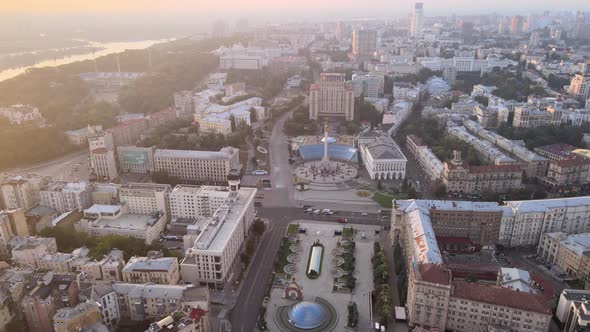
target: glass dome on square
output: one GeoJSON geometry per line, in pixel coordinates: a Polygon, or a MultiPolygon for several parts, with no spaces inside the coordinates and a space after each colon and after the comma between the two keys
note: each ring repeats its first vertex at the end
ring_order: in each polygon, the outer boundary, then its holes
{"type": "Polygon", "coordinates": [[[328,318],[328,314],[325,308],[320,304],[312,302],[304,302],[306,301],[295,304],[289,311],[288,314],[289,323],[298,328],[301,329],[307,330],[316,328],[322,325],[328,318]]]}

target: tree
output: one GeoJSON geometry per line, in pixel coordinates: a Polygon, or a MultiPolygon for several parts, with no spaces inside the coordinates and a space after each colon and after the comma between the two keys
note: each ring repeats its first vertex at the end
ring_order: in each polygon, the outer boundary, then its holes
{"type": "Polygon", "coordinates": [[[253,107],[249,109],[250,115],[250,122],[253,123],[257,122],[258,120],[257,114],[255,109],[253,107]]]}
{"type": "Polygon", "coordinates": [[[377,190],[379,191],[383,190],[383,188],[381,180],[378,180],[377,185],[377,190]]]}
{"type": "Polygon", "coordinates": [[[234,115],[230,115],[229,119],[230,121],[231,127],[231,131],[234,132],[235,132],[237,128],[235,116],[234,115]]]}
{"type": "Polygon", "coordinates": [[[240,256],[241,262],[246,266],[248,266],[251,260],[251,256],[249,255],[245,252],[242,252],[240,256]]]}
{"type": "Polygon", "coordinates": [[[433,192],[436,198],[444,198],[447,194],[447,189],[445,184],[441,182],[437,182],[435,185],[434,191],[433,192]]]}
{"type": "Polygon", "coordinates": [[[481,104],[485,106],[488,106],[489,102],[489,98],[485,96],[477,96],[473,98],[481,104]]]}
{"type": "Polygon", "coordinates": [[[264,233],[266,229],[266,227],[265,223],[259,218],[255,220],[252,226],[252,231],[259,236],[263,234],[264,233]]]}
{"type": "Polygon", "coordinates": [[[246,253],[251,256],[254,254],[255,249],[256,245],[255,240],[254,238],[249,238],[246,244],[246,253]]]}

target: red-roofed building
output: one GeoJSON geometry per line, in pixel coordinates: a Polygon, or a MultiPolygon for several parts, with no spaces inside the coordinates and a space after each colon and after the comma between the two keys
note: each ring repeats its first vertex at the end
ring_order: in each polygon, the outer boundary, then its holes
{"type": "Polygon", "coordinates": [[[506,192],[512,189],[519,189],[522,185],[522,172],[521,168],[515,165],[494,165],[472,166],[462,160],[460,151],[453,151],[453,160],[450,162],[445,162],[443,166],[442,177],[443,182],[446,186],[448,191],[466,193],[468,194],[486,192],[506,192]]]}
{"type": "Polygon", "coordinates": [[[447,330],[471,332],[483,331],[516,331],[520,332],[537,331],[548,331],[552,313],[550,307],[542,295],[519,292],[511,289],[493,285],[486,285],[462,281],[453,281],[446,326],[447,330]]]}
{"type": "Polygon", "coordinates": [[[148,116],[148,124],[149,128],[154,128],[171,122],[177,119],[177,115],[176,110],[171,107],[166,109],[153,113],[148,116]]]}
{"type": "Polygon", "coordinates": [[[583,184],[589,182],[590,170],[590,160],[572,153],[568,159],[554,160],[550,161],[546,177],[539,178],[542,183],[550,187],[557,187],[566,185],[570,186],[572,185],[583,184]]]}

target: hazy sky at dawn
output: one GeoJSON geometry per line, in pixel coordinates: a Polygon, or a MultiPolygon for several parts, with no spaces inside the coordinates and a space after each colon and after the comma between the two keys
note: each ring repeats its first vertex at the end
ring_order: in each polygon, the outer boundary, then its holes
{"type": "MultiPolygon", "coordinates": [[[[323,10],[333,8],[339,11],[351,9],[380,9],[391,8],[394,12],[408,11],[414,1],[408,0],[368,0],[362,1],[352,0],[251,0],[0,0],[0,12],[14,12],[34,14],[55,14],[76,12],[97,13],[101,12],[132,13],[155,13],[193,11],[197,12],[210,11],[218,12],[228,10],[232,12],[239,11],[245,12],[265,10],[297,9],[318,8],[323,10]]],[[[426,10],[439,13],[462,12],[478,12],[483,13],[493,10],[531,10],[535,11],[547,9],[555,10],[560,9],[568,10],[575,9],[590,10],[590,0],[521,0],[516,2],[512,0],[424,0],[426,10]]]]}

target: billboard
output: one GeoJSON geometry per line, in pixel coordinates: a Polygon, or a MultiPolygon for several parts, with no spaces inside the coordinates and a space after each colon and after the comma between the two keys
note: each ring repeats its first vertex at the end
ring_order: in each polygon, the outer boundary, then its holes
{"type": "Polygon", "coordinates": [[[148,151],[122,151],[121,154],[121,158],[123,162],[123,163],[135,165],[139,165],[148,166],[149,162],[149,155],[148,151]]]}

